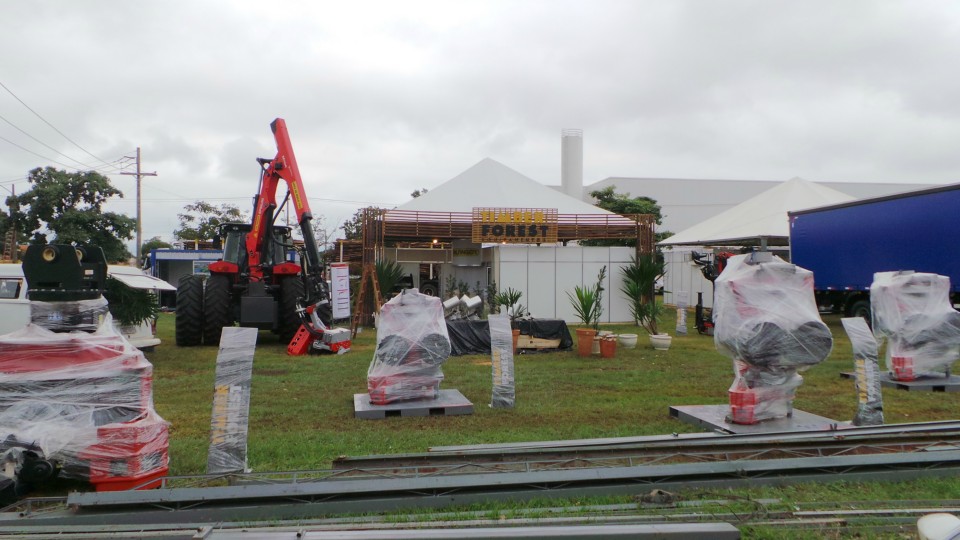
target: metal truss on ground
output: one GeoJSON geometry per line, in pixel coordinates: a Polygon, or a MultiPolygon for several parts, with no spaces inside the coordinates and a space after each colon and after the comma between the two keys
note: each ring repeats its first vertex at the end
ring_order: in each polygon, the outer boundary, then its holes
{"type": "Polygon", "coordinates": [[[583,441],[561,441],[447,449],[416,455],[355,457],[344,470],[249,474],[226,477],[173,477],[158,490],[72,494],[62,499],[27,500],[0,513],[0,533],[13,530],[25,533],[53,527],[89,527],[154,524],[164,526],[270,522],[346,514],[381,513],[405,509],[450,507],[493,501],[645,494],[653,490],[702,489],[830,481],[898,480],[960,474],[960,422],[935,422],[830,431],[755,435],[680,435],[583,441]]]}

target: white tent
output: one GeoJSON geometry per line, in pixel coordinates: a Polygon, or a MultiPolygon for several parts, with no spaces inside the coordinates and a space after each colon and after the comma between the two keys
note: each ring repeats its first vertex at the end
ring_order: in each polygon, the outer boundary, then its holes
{"type": "MultiPolygon", "coordinates": [[[[471,212],[474,207],[557,208],[558,214],[612,214],[607,211],[589,204],[544,185],[490,158],[485,158],[457,176],[402,205],[395,210],[437,212],[471,212]]],[[[388,211],[387,220],[391,219],[388,211]]]]}
{"type": "Polygon", "coordinates": [[[755,196],[717,215],[674,235],[658,244],[662,246],[691,245],[753,245],[765,243],[772,245],[786,245],[789,237],[788,212],[850,201],[853,197],[831,188],[796,177],[755,196]]]}

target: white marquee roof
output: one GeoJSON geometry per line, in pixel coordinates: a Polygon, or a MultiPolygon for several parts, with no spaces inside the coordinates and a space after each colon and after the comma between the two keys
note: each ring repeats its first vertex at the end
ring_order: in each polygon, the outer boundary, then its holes
{"type": "Polygon", "coordinates": [[[787,212],[846,202],[856,198],[826,186],[795,177],[755,196],[717,215],[678,233],[658,244],[663,246],[674,245],[732,245],[754,241],[762,237],[775,240],[784,240],[789,237],[789,224],[787,212]]]}
{"type": "Polygon", "coordinates": [[[404,204],[398,206],[395,210],[435,212],[471,212],[474,207],[555,208],[559,214],[613,214],[607,211],[567,195],[542,184],[490,158],[485,158],[455,177],[404,204]]]}

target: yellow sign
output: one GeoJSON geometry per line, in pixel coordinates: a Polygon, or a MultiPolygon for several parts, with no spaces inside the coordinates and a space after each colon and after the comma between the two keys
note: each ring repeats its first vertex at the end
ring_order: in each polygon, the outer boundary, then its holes
{"type": "Polygon", "coordinates": [[[473,208],[472,215],[472,242],[477,243],[516,243],[520,244],[541,243],[553,243],[557,241],[558,219],[557,209],[501,208],[473,208]]]}

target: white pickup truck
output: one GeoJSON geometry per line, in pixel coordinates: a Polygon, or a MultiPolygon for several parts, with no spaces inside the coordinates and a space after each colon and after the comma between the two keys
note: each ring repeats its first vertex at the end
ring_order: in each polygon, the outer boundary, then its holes
{"type": "MultiPolygon", "coordinates": [[[[20,264],[0,264],[0,334],[5,334],[24,327],[30,322],[30,309],[25,278],[20,264]]],[[[138,268],[111,264],[108,268],[108,275],[133,288],[151,290],[176,290],[176,288],[164,281],[145,274],[138,268]]],[[[146,322],[136,327],[121,327],[114,321],[119,331],[135,346],[141,349],[149,349],[160,344],[161,340],[157,338],[155,328],[156,320],[146,322]]]]}

